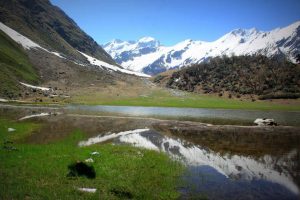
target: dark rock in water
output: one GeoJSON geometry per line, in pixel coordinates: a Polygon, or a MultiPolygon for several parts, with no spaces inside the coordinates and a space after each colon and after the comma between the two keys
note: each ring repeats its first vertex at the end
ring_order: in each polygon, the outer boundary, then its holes
{"type": "Polygon", "coordinates": [[[83,162],[80,161],[69,165],[68,168],[70,170],[67,176],[67,177],[71,177],[84,176],[88,178],[93,179],[96,177],[96,173],[93,166],[90,166],[83,162]]]}

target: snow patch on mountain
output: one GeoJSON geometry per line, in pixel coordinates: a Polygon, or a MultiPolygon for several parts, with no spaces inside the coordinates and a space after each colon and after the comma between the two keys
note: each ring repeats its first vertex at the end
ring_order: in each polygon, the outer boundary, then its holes
{"type": "Polygon", "coordinates": [[[12,39],[16,42],[22,45],[24,49],[28,50],[32,48],[39,48],[47,52],[55,55],[61,58],[66,59],[62,55],[57,52],[50,51],[42,47],[28,38],[24,36],[7,26],[1,22],[0,23],[0,30],[1,30],[6,34],[12,39]]]}
{"type": "Polygon", "coordinates": [[[137,41],[127,41],[115,40],[103,46],[106,51],[121,65],[125,68],[135,71],[142,72],[149,74],[156,74],[162,71],[174,68],[179,68],[191,64],[203,62],[212,57],[225,55],[229,56],[234,55],[248,55],[261,54],[270,57],[278,56],[287,58],[293,62],[296,62],[295,57],[300,51],[300,21],[283,28],[278,28],[271,31],[260,31],[254,28],[250,29],[236,29],[226,34],[220,38],[212,42],[198,41],[194,41],[189,39],[169,47],[161,45],[158,41],[151,37],[144,37],[137,41]]]}
{"type": "Polygon", "coordinates": [[[48,91],[52,89],[49,88],[37,86],[34,86],[26,83],[20,82],[21,85],[34,89],[45,91],[48,91]]]}
{"type": "Polygon", "coordinates": [[[98,66],[101,68],[103,68],[103,67],[114,71],[118,71],[124,73],[138,76],[145,77],[149,77],[151,76],[141,73],[132,71],[124,69],[121,68],[114,65],[112,65],[97,59],[93,57],[83,53],[79,51],[83,56],[85,56],[90,63],[90,64],[98,66]]]}
{"type": "MultiPolygon", "coordinates": [[[[59,52],[50,51],[42,47],[38,44],[34,42],[33,41],[17,32],[4,24],[0,22],[0,29],[12,39],[16,42],[22,45],[24,49],[28,50],[38,48],[61,58],[65,59],[67,58],[63,57],[59,52]]],[[[144,77],[149,77],[151,76],[142,73],[136,72],[131,71],[126,69],[123,69],[117,66],[109,64],[103,61],[101,61],[95,58],[81,52],[80,53],[87,58],[90,63],[91,64],[96,65],[102,68],[103,67],[110,70],[117,71],[128,74],[144,77]]],[[[74,63],[83,66],[87,66],[74,61],[73,60],[74,63]]],[[[150,37],[143,42],[149,42],[151,41],[150,37]]],[[[20,83],[24,85],[26,84],[20,83]]]]}

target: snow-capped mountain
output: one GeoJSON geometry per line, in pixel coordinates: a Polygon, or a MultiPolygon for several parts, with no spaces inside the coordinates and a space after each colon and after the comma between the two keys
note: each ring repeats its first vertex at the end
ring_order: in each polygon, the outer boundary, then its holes
{"type": "MultiPolygon", "coordinates": [[[[1,22],[0,23],[0,31],[2,31],[8,35],[6,36],[8,36],[16,42],[20,44],[23,48],[27,50],[34,49],[39,49],[63,59],[68,59],[65,57],[60,53],[53,51],[51,51],[43,47],[24,36],[7,26],[1,22]]],[[[93,65],[97,66],[102,69],[113,71],[117,71],[122,73],[134,75],[144,77],[149,76],[142,73],[136,72],[121,68],[117,66],[100,60],[94,57],[88,55],[84,53],[77,50],[77,51],[85,57],[91,65],[93,65]]],[[[76,64],[83,66],[88,66],[85,64],[80,64],[79,62],[73,61],[76,64]]]]}
{"type": "Polygon", "coordinates": [[[177,68],[194,63],[203,62],[209,58],[224,55],[246,55],[261,54],[270,57],[278,56],[285,57],[295,63],[295,56],[300,53],[300,20],[288,26],[283,28],[278,28],[271,31],[260,31],[254,28],[250,29],[236,29],[226,34],[220,38],[212,42],[185,40],[173,46],[166,46],[160,45],[160,42],[150,37],[144,37],[137,41],[128,41],[114,40],[102,47],[115,59],[117,63],[121,64],[124,68],[152,75],[165,71],[169,69],[177,68]]]}
{"type": "Polygon", "coordinates": [[[140,56],[156,52],[160,46],[160,42],[151,37],[144,37],[139,40],[135,42],[136,41],[124,41],[117,39],[116,39],[109,43],[103,46],[106,50],[107,49],[109,54],[115,59],[117,63],[121,63],[129,61],[135,58],[136,57],[140,57],[140,56]]]}

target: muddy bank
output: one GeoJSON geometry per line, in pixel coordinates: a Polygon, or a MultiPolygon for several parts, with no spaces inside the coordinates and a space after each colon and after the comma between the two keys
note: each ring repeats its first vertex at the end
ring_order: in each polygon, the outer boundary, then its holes
{"type": "Polygon", "coordinates": [[[185,140],[202,146],[206,146],[218,152],[231,152],[252,155],[262,155],[266,153],[271,154],[283,153],[293,148],[300,149],[300,127],[281,126],[271,127],[247,126],[223,125],[209,125],[200,123],[192,122],[168,121],[155,121],[152,125],[154,129],[174,137],[178,137],[185,140]]]}

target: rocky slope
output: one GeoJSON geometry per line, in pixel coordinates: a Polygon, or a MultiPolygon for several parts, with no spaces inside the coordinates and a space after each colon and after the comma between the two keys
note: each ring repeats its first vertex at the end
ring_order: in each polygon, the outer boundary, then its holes
{"type": "Polygon", "coordinates": [[[74,21],[70,18],[59,8],[53,5],[47,0],[12,0],[8,1],[0,1],[0,20],[1,22],[44,47],[51,50],[60,52],[67,57],[74,59],[85,61],[84,57],[75,50],[78,50],[99,59],[111,64],[115,64],[113,60],[93,39],[80,29],[74,21]]]}
{"type": "Polygon", "coordinates": [[[80,29],[73,20],[68,17],[64,12],[57,7],[53,6],[48,0],[13,0],[11,1],[0,1],[0,67],[0,84],[0,97],[13,99],[18,98],[27,98],[34,92],[33,96],[47,96],[52,95],[57,96],[58,91],[50,90],[52,94],[46,93],[42,91],[37,92],[37,88],[32,87],[26,88],[21,82],[34,85],[38,85],[59,89],[60,96],[69,96],[65,94],[74,88],[83,87],[98,82],[101,87],[119,82],[130,80],[134,82],[136,78],[128,75],[145,76],[144,74],[133,72],[122,68],[89,36],[80,29]]]}
{"type": "Polygon", "coordinates": [[[15,95],[19,90],[20,85],[16,84],[19,80],[32,83],[37,83],[39,78],[36,71],[30,61],[25,51],[7,35],[0,30],[0,97],[7,97],[11,98],[15,96],[15,95]]]}
{"type": "Polygon", "coordinates": [[[256,55],[260,54],[269,57],[275,57],[286,58],[294,63],[296,55],[300,53],[300,20],[286,27],[277,29],[270,31],[261,31],[254,28],[252,29],[237,29],[230,32],[215,41],[211,42],[186,40],[175,45],[169,47],[161,45],[158,41],[150,37],[142,38],[141,40],[128,42],[127,41],[115,40],[103,46],[106,51],[120,64],[125,68],[153,75],[171,69],[203,62],[210,58],[223,55],[231,56],[232,55],[256,55]]]}

